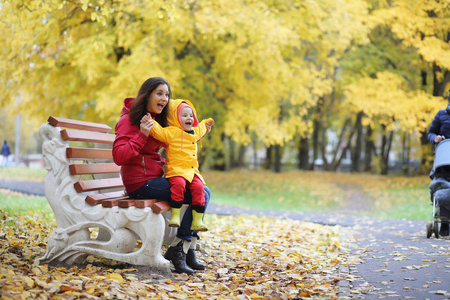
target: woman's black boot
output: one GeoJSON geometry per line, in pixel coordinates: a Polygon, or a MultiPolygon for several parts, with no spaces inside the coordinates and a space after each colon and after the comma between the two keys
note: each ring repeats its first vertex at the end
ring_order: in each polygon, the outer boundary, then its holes
{"type": "Polygon", "coordinates": [[[185,273],[191,276],[194,272],[191,268],[187,267],[186,262],[186,255],[183,250],[183,240],[182,240],[175,246],[170,246],[167,250],[164,256],[164,258],[170,261],[171,261],[174,266],[177,273],[185,273]]]}
{"type": "Polygon", "coordinates": [[[199,262],[196,257],[196,251],[197,241],[197,237],[192,237],[192,239],[189,250],[188,251],[186,257],[186,262],[189,267],[195,270],[203,270],[205,269],[205,265],[199,262]]]}
{"type": "Polygon", "coordinates": [[[205,269],[205,265],[199,262],[196,257],[195,249],[189,249],[187,254],[186,257],[186,262],[188,266],[195,270],[203,270],[205,269]]]}

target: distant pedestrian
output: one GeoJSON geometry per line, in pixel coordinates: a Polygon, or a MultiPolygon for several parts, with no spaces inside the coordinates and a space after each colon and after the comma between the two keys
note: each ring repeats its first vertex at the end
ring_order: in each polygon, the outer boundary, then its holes
{"type": "Polygon", "coordinates": [[[7,166],[8,158],[10,154],[10,148],[6,140],[5,140],[3,145],[2,148],[1,152],[2,158],[1,166],[7,166]]]}

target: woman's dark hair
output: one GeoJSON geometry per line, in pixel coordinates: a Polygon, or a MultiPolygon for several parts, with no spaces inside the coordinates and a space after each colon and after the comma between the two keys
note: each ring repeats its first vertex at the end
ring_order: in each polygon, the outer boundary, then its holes
{"type": "Polygon", "coordinates": [[[169,93],[169,101],[160,114],[156,115],[156,121],[163,127],[167,127],[167,117],[170,99],[172,98],[172,92],[171,94],[170,84],[164,79],[160,77],[153,77],[146,80],[142,85],[139,90],[138,94],[134,100],[130,109],[129,118],[132,124],[139,126],[141,120],[143,116],[147,114],[147,106],[150,94],[160,85],[163,84],[167,85],[169,93]]]}

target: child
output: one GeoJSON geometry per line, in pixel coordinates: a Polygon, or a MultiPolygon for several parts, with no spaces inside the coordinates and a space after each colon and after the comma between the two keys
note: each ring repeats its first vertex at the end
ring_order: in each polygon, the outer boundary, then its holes
{"type": "Polygon", "coordinates": [[[180,212],[183,201],[186,185],[188,187],[192,196],[192,214],[193,220],[191,226],[191,230],[196,231],[207,231],[208,229],[202,220],[205,209],[204,186],[205,182],[198,170],[197,151],[197,142],[209,131],[214,122],[212,118],[203,120],[199,123],[197,118],[195,109],[191,102],[187,100],[170,100],[168,116],[168,127],[162,127],[154,120],[149,119],[154,125],[150,131],[152,136],[156,139],[166,144],[166,172],[165,176],[171,184],[171,199],[170,203],[172,215],[169,226],[174,227],[180,227],[180,212]]]}

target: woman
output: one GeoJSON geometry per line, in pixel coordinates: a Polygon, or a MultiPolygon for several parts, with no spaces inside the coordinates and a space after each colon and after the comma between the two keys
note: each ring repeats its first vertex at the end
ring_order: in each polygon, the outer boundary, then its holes
{"type": "MultiPolygon", "coordinates": [[[[140,88],[136,98],[125,98],[120,118],[115,127],[116,137],[113,146],[113,158],[116,164],[121,166],[121,176],[127,192],[131,198],[138,198],[147,199],[151,198],[170,201],[171,197],[169,182],[164,177],[164,167],[165,161],[160,152],[163,144],[152,137],[150,131],[154,124],[144,117],[149,113],[163,127],[167,127],[167,114],[171,92],[169,83],[165,79],[158,77],[153,77],[146,80],[140,88]]],[[[177,236],[166,252],[164,257],[172,262],[177,272],[182,273],[193,274],[194,270],[203,270],[206,266],[197,261],[195,252],[196,242],[199,237],[196,231],[191,231],[192,215],[192,209],[190,204],[185,213],[177,232],[177,236]]],[[[205,185],[205,207],[209,203],[210,191],[205,185]]],[[[192,198],[188,190],[184,198],[184,202],[191,204],[192,198]]]]}

